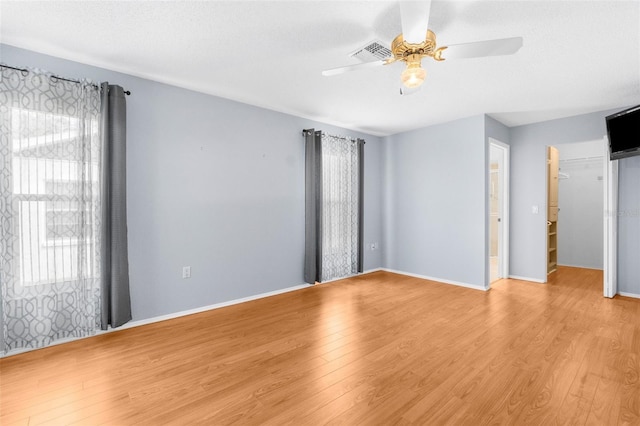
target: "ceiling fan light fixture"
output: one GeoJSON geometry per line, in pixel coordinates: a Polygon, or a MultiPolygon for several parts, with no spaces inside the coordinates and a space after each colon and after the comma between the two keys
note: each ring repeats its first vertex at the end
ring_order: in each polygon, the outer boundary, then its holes
{"type": "Polygon", "coordinates": [[[415,60],[409,59],[407,62],[407,66],[401,75],[401,80],[403,85],[408,88],[416,88],[423,84],[426,77],[426,71],[421,66],[421,59],[419,55],[414,55],[419,57],[415,60]]]}

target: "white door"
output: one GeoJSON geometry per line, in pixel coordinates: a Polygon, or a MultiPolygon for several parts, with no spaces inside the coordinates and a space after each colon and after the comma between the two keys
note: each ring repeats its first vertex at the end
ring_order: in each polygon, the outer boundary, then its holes
{"type": "Polygon", "coordinates": [[[488,180],[489,184],[489,254],[489,283],[508,277],[508,180],[509,146],[490,138],[490,155],[488,180]]]}

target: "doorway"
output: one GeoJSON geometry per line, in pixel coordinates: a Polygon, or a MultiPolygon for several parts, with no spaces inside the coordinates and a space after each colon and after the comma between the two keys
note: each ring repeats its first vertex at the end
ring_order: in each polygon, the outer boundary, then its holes
{"type": "Polygon", "coordinates": [[[494,139],[489,138],[489,174],[488,178],[489,186],[488,196],[489,212],[489,248],[488,252],[489,276],[489,284],[508,276],[508,228],[508,203],[509,161],[509,146],[494,139]]]}
{"type": "Polygon", "coordinates": [[[604,200],[603,194],[604,188],[604,158],[600,141],[587,142],[556,145],[559,152],[559,171],[557,204],[558,208],[557,219],[557,261],[559,265],[602,270],[604,245],[602,232],[603,224],[604,200]]]}
{"type": "Polygon", "coordinates": [[[560,151],[558,179],[559,183],[558,206],[558,263],[573,266],[603,269],[603,288],[605,297],[614,297],[617,292],[616,272],[617,256],[617,214],[618,166],[617,161],[609,161],[609,153],[608,140],[606,136],[602,139],[588,142],[556,145],[560,151]],[[567,200],[567,191],[572,184],[580,188],[579,192],[570,195],[571,199],[567,200]],[[575,225],[583,222],[584,235],[575,229],[575,225]],[[577,240],[569,241],[572,235],[586,240],[581,242],[577,240]],[[581,184],[570,180],[581,178],[586,180],[581,184]],[[592,196],[581,200],[575,197],[583,197],[590,191],[592,196]],[[571,208],[575,217],[571,218],[571,208]],[[597,262],[596,257],[601,258],[601,262],[597,262]],[[563,229],[563,225],[569,228],[563,229]]]}

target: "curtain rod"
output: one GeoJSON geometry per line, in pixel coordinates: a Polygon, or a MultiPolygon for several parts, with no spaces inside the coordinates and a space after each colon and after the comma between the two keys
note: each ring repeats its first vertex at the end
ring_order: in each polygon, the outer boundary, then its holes
{"type": "MultiPolygon", "coordinates": [[[[25,77],[29,72],[29,70],[25,68],[18,68],[3,64],[0,64],[0,67],[11,69],[16,71],[20,71],[25,77]]],[[[51,78],[56,80],[60,80],[70,82],[78,84],[82,83],[81,81],[77,80],[64,78],[57,75],[51,75],[51,78]]],[[[127,95],[129,95],[132,93],[130,91],[126,90],[123,92],[127,95]]],[[[90,84],[97,89],[99,89],[99,86],[95,84],[90,84]]]]}
{"type": "MultiPolygon", "coordinates": [[[[363,143],[366,144],[366,142],[364,139],[347,137],[335,135],[328,135],[337,139],[346,140],[354,142],[360,139],[363,140],[363,143]]],[[[314,129],[303,129],[302,134],[303,136],[307,133],[314,129]]],[[[323,131],[318,130],[321,134],[326,135],[328,134],[323,131]]]]}

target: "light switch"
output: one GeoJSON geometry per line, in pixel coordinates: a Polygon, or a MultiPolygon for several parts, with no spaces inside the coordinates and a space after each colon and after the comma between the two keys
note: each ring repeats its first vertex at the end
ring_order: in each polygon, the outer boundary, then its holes
{"type": "Polygon", "coordinates": [[[532,208],[532,214],[537,214],[539,213],[539,209],[538,205],[533,205],[532,208]]]}

